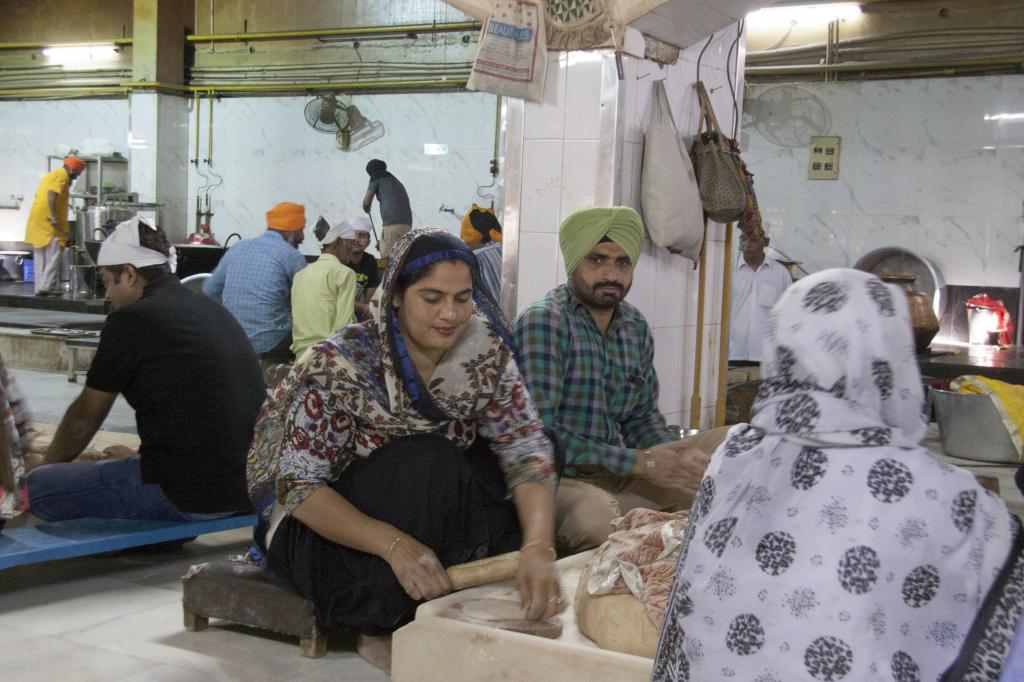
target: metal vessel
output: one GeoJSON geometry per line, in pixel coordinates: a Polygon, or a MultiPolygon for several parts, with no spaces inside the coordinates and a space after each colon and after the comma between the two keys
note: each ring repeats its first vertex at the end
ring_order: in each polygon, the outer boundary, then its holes
{"type": "Polygon", "coordinates": [[[996,407],[988,396],[947,391],[929,387],[929,394],[939,428],[944,452],[948,455],[967,459],[997,463],[1018,464],[1019,460],[1017,451],[996,407]]]}
{"type": "Polygon", "coordinates": [[[96,297],[100,280],[96,272],[96,261],[99,245],[119,223],[137,216],[143,217],[157,225],[161,222],[160,211],[163,204],[136,202],[109,202],[102,204],[95,204],[77,208],[74,235],[74,243],[68,265],[68,287],[71,299],[90,299],[96,297]]]}
{"type": "Polygon", "coordinates": [[[91,241],[102,241],[114,226],[136,215],[131,209],[117,205],[92,205],[76,209],[75,246],[83,249],[78,258],[78,264],[92,265],[92,260],[84,250],[84,243],[91,241]]]}
{"type": "Polygon", "coordinates": [[[926,259],[909,250],[897,247],[885,247],[870,252],[861,257],[852,268],[878,275],[900,275],[913,276],[915,280],[915,289],[924,294],[930,302],[936,318],[941,319],[945,310],[946,300],[946,284],[940,272],[926,259]]]}

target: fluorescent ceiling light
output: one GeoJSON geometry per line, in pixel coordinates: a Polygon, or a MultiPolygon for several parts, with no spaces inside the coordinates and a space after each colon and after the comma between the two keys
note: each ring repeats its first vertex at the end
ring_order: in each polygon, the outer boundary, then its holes
{"type": "Polygon", "coordinates": [[[117,48],[112,44],[96,44],[93,45],[57,46],[43,49],[43,55],[49,58],[52,62],[65,65],[82,64],[87,64],[91,62],[108,61],[115,59],[118,53],[117,48]]]}
{"type": "Polygon", "coordinates": [[[991,115],[987,114],[983,117],[985,121],[995,121],[999,122],[1008,121],[1017,121],[1024,120],[1024,112],[1019,113],[1003,113],[991,115]]]}
{"type": "Polygon", "coordinates": [[[859,4],[855,2],[839,2],[841,3],[796,5],[764,8],[748,14],[746,19],[748,26],[752,29],[762,29],[799,24],[826,24],[834,20],[842,21],[857,18],[861,13],[859,4]]]}

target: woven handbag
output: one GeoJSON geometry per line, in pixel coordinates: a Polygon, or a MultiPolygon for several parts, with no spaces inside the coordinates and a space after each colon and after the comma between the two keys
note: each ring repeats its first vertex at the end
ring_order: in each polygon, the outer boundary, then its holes
{"type": "Polygon", "coordinates": [[[700,107],[700,118],[698,129],[690,151],[693,162],[704,210],[710,220],[720,223],[728,223],[739,219],[747,206],[747,188],[741,176],[738,156],[733,150],[731,142],[721,131],[708,95],[703,83],[699,80],[695,85],[698,95],[700,107]]]}

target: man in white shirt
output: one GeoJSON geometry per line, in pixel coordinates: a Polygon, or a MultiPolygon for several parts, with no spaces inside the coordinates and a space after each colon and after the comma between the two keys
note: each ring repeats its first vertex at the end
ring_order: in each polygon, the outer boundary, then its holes
{"type": "Polygon", "coordinates": [[[729,352],[729,364],[738,366],[759,364],[761,360],[762,340],[765,322],[771,310],[786,288],[792,284],[792,278],[787,268],[777,261],[764,255],[770,239],[763,231],[758,230],[751,235],[740,233],[740,255],[732,278],[729,352]]]}

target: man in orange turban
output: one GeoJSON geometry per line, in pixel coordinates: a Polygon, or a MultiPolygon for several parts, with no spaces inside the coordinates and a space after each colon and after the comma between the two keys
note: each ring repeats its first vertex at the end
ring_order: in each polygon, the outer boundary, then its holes
{"type": "Polygon", "coordinates": [[[27,223],[25,240],[32,244],[34,249],[35,293],[39,296],[58,296],[62,293],[59,288],[60,257],[68,236],[68,209],[70,188],[76,178],[85,170],[86,164],[78,157],[68,156],[63,159],[63,166],[44,175],[38,187],[27,223]]]}
{"type": "Polygon", "coordinates": [[[239,322],[257,354],[266,360],[274,362],[291,362],[294,358],[291,352],[292,336],[291,288],[295,276],[306,264],[306,258],[297,250],[303,241],[306,222],[304,205],[285,202],[278,204],[266,213],[267,231],[258,237],[242,240],[228,250],[204,286],[204,293],[225,306],[239,322]]]}

